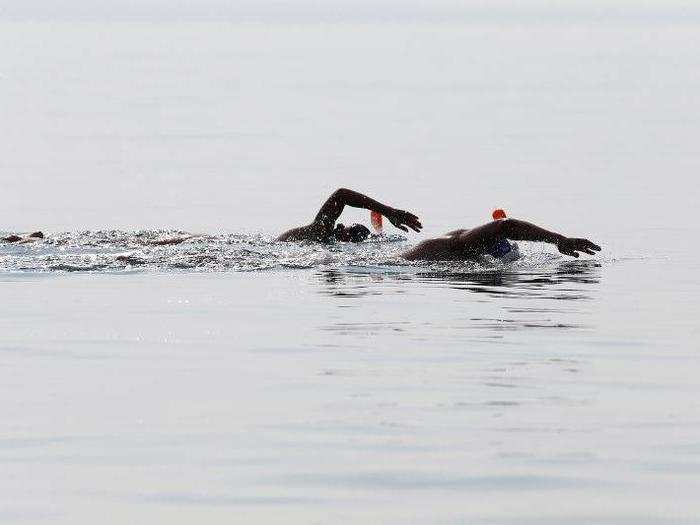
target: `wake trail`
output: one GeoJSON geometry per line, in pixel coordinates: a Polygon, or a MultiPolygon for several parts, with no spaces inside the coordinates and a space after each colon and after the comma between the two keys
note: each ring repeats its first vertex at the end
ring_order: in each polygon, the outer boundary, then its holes
{"type": "Polygon", "coordinates": [[[44,239],[21,244],[0,244],[0,272],[78,272],[113,273],[143,271],[166,272],[243,272],[290,269],[338,268],[361,273],[461,273],[503,271],[527,272],[544,270],[563,260],[559,255],[543,252],[526,252],[519,260],[503,263],[488,256],[477,262],[465,261],[444,263],[408,262],[400,255],[411,246],[400,235],[382,235],[361,243],[335,243],[329,244],[280,242],[261,234],[241,234],[195,235],[177,230],[146,230],[130,232],[117,230],[104,231],[63,232],[47,235],[44,239]]]}

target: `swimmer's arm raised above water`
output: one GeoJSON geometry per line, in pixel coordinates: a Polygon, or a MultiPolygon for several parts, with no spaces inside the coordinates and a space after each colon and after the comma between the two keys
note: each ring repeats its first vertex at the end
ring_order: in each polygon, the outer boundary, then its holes
{"type": "Polygon", "coordinates": [[[580,252],[592,255],[601,248],[587,239],[577,238],[569,238],[561,234],[547,230],[534,224],[520,220],[510,218],[491,222],[479,227],[459,233],[456,237],[456,241],[469,251],[482,253],[500,239],[540,242],[555,244],[561,253],[569,256],[578,257],[580,252]]]}
{"type": "Polygon", "coordinates": [[[501,239],[554,243],[561,253],[574,257],[578,257],[580,252],[591,254],[602,249],[587,239],[569,238],[556,232],[550,231],[528,222],[511,218],[495,221],[467,230],[454,230],[444,237],[425,241],[403,255],[410,260],[424,259],[429,260],[458,260],[483,255],[501,239]]]}
{"type": "Polygon", "coordinates": [[[388,218],[387,219],[397,228],[407,232],[409,227],[418,233],[422,226],[417,216],[409,212],[391,207],[358,192],[345,188],[339,188],[325,202],[310,225],[290,230],[279,236],[277,240],[297,240],[313,238],[317,240],[330,237],[336,222],[342,213],[346,205],[357,208],[362,208],[377,212],[388,218]]]}
{"type": "Polygon", "coordinates": [[[567,237],[561,234],[547,230],[534,224],[525,221],[514,219],[506,219],[493,222],[501,225],[502,230],[501,235],[507,239],[512,240],[519,240],[540,242],[544,242],[556,245],[561,254],[578,257],[580,252],[592,255],[597,251],[601,251],[601,247],[586,239],[582,238],[575,238],[567,237]]]}
{"type": "Polygon", "coordinates": [[[544,242],[556,245],[559,251],[563,254],[578,258],[580,252],[592,255],[601,248],[587,239],[569,238],[561,234],[547,230],[534,224],[521,220],[509,218],[507,219],[494,221],[456,235],[456,242],[466,250],[477,254],[481,254],[499,240],[503,238],[510,240],[523,241],[544,242]]]}
{"type": "Polygon", "coordinates": [[[320,209],[314,220],[315,223],[320,223],[329,224],[331,230],[342,213],[345,205],[357,208],[362,208],[377,212],[388,218],[396,228],[408,232],[409,227],[418,233],[422,227],[418,217],[407,211],[396,209],[381,203],[361,193],[345,188],[340,188],[331,195],[320,209]]]}

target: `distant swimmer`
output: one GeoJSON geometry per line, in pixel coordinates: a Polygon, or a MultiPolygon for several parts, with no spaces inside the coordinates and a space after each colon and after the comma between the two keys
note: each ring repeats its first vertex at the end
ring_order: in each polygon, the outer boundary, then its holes
{"type": "Polygon", "coordinates": [[[449,232],[442,237],[425,240],[403,254],[403,257],[409,260],[466,260],[485,255],[491,255],[497,258],[507,257],[513,250],[517,250],[517,246],[508,241],[535,241],[554,244],[562,254],[578,258],[580,252],[592,255],[602,248],[587,239],[566,237],[558,233],[547,230],[531,223],[506,217],[505,212],[499,209],[493,212],[493,221],[471,229],[460,229],[449,232]]]}
{"type": "Polygon", "coordinates": [[[0,242],[11,243],[15,243],[22,244],[32,242],[39,240],[44,239],[44,235],[41,231],[37,231],[30,234],[25,237],[22,237],[18,235],[11,235],[6,237],[0,238],[0,242]]]}
{"type": "Polygon", "coordinates": [[[362,242],[370,236],[370,230],[362,224],[355,224],[349,227],[336,223],[346,205],[351,207],[367,209],[386,217],[395,227],[407,233],[409,228],[419,233],[423,226],[416,215],[406,211],[390,207],[352,190],[342,188],[335,191],[322,206],[312,223],[305,226],[294,228],[280,235],[276,240],[283,241],[301,241],[305,240],[321,242],[329,242],[333,240],[345,242],[362,242]]]}

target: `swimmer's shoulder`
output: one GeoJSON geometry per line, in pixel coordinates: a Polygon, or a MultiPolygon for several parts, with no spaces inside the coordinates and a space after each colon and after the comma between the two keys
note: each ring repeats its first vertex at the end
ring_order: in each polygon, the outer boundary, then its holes
{"type": "Polygon", "coordinates": [[[276,239],[277,241],[296,242],[304,241],[321,242],[329,242],[330,239],[327,231],[318,223],[314,222],[312,224],[291,229],[279,235],[276,239]]]}
{"type": "Polygon", "coordinates": [[[408,260],[431,260],[435,261],[446,260],[456,260],[464,258],[459,255],[455,250],[455,240],[456,236],[448,234],[442,237],[429,239],[422,241],[412,248],[402,254],[402,257],[408,260]]]}

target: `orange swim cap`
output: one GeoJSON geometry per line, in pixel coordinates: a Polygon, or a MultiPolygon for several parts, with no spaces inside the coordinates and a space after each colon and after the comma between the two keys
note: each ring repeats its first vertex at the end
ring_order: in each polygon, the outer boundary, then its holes
{"type": "Polygon", "coordinates": [[[504,219],[506,218],[506,214],[504,210],[502,209],[495,209],[492,214],[493,219],[495,220],[504,219]]]}

